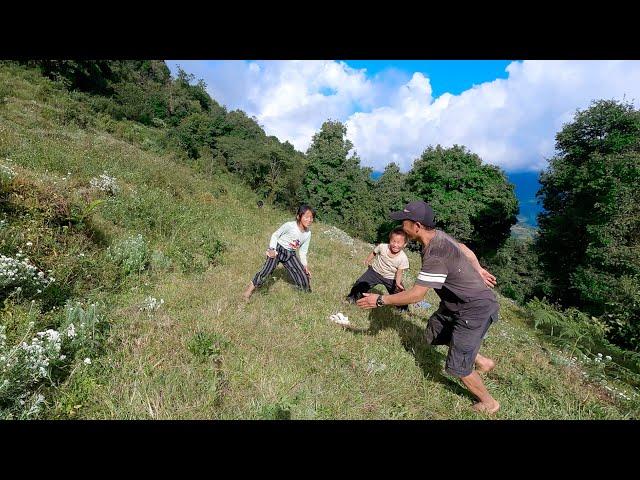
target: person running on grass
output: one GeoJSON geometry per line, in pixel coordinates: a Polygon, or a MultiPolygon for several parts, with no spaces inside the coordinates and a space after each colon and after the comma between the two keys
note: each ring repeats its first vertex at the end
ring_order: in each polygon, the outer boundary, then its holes
{"type": "MultiPolygon", "coordinates": [[[[402,280],[404,270],[409,269],[409,262],[407,256],[403,250],[407,241],[407,235],[400,226],[389,232],[389,243],[382,243],[376,246],[363,262],[369,268],[355,282],[346,298],[347,303],[354,303],[361,298],[363,293],[370,291],[372,287],[378,284],[383,284],[389,293],[396,293],[405,290],[402,280]]],[[[402,310],[407,310],[409,306],[398,306],[402,310]]]]}
{"type": "Polygon", "coordinates": [[[271,274],[278,264],[282,263],[297,287],[311,293],[310,280],[311,274],[307,265],[307,256],[311,234],[310,226],[315,218],[315,210],[307,205],[301,205],[298,209],[295,220],[283,224],[272,234],[266,256],[266,260],[262,267],[256,274],[243,294],[245,301],[249,299],[256,288],[261,286],[271,274]],[[300,258],[295,254],[299,251],[300,258]]]}
{"type": "Polygon", "coordinates": [[[479,354],[480,347],[490,325],[498,319],[499,304],[492,290],[496,283],[495,277],[481,266],[471,250],[442,231],[435,229],[434,213],[430,205],[422,201],[415,201],[407,204],[402,211],[390,213],[390,219],[403,221],[402,227],[410,239],[419,241],[423,246],[422,253],[423,263],[415,284],[410,290],[390,295],[366,294],[356,304],[362,308],[373,308],[388,305],[405,305],[418,302],[423,299],[429,288],[434,288],[441,300],[439,308],[429,319],[426,329],[426,341],[433,345],[448,345],[449,349],[444,369],[450,374],[459,378],[469,390],[479,401],[473,405],[474,410],[491,414],[499,411],[500,405],[488,392],[478,372],[487,372],[494,368],[496,362],[479,354]]]}

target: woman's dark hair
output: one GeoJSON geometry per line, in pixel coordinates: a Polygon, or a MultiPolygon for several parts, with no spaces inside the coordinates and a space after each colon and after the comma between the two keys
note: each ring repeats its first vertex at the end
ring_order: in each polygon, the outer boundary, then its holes
{"type": "Polygon", "coordinates": [[[304,204],[303,204],[299,206],[299,207],[296,214],[296,218],[299,219],[308,211],[311,211],[314,219],[315,220],[316,215],[316,211],[311,206],[304,204]]]}
{"type": "Polygon", "coordinates": [[[389,234],[389,240],[391,240],[391,237],[394,235],[401,235],[405,238],[405,244],[408,240],[407,234],[404,231],[402,227],[395,227],[389,234]]]}

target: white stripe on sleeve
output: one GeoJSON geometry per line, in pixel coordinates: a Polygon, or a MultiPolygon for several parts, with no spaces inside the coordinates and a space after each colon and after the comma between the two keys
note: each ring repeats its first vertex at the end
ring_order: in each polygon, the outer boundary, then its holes
{"type": "Polygon", "coordinates": [[[417,279],[424,282],[440,283],[444,283],[447,277],[447,274],[433,274],[424,272],[420,272],[417,279]]]}

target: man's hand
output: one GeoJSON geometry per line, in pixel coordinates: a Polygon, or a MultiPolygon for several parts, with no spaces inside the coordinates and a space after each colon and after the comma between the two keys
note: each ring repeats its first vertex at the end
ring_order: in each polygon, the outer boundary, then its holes
{"type": "Polygon", "coordinates": [[[277,251],[274,249],[269,249],[266,251],[266,255],[271,258],[275,258],[277,255],[277,251]]]}
{"type": "Polygon", "coordinates": [[[488,287],[493,288],[494,288],[497,282],[496,281],[496,277],[486,270],[486,269],[482,268],[479,272],[484,282],[488,287]]]}
{"type": "Polygon", "coordinates": [[[306,267],[308,266],[303,266],[305,274],[306,273],[310,278],[311,276],[311,274],[308,268],[306,267]]]}
{"type": "Polygon", "coordinates": [[[379,294],[363,293],[363,297],[357,300],[356,304],[361,308],[367,309],[376,308],[376,303],[377,299],[380,295],[379,294]]]}

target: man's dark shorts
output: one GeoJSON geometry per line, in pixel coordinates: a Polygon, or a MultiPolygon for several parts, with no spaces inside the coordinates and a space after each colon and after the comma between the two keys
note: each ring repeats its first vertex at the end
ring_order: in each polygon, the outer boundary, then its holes
{"type": "Polygon", "coordinates": [[[456,315],[448,311],[441,306],[429,319],[426,331],[427,342],[433,345],[450,345],[445,365],[445,371],[451,375],[458,377],[465,377],[473,372],[475,360],[480,348],[482,341],[485,337],[491,324],[497,321],[499,317],[497,309],[489,306],[464,315],[456,315]]]}

